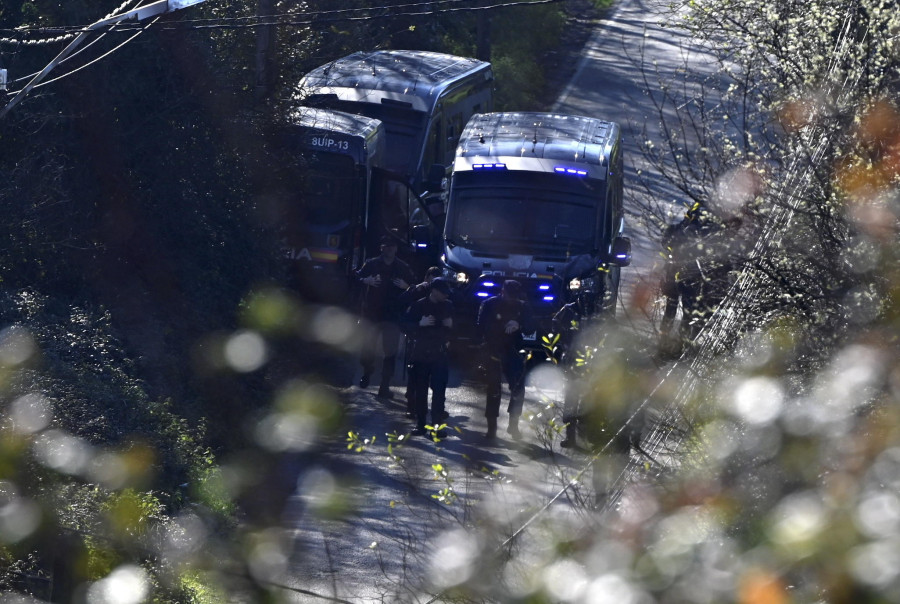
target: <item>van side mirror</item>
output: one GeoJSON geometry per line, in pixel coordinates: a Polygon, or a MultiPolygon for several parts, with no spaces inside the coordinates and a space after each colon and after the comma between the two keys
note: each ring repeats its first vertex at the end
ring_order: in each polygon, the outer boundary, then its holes
{"type": "Polygon", "coordinates": [[[611,263],[622,267],[630,265],[632,259],[631,246],[631,242],[629,238],[620,236],[615,238],[613,243],[611,263]]]}
{"type": "Polygon", "coordinates": [[[429,191],[435,191],[442,190],[444,180],[446,176],[446,169],[444,165],[440,164],[432,164],[428,171],[426,185],[429,191]]]}

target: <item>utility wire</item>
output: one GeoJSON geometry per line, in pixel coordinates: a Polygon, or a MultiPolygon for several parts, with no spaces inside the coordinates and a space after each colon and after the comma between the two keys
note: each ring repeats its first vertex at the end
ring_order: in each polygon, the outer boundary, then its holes
{"type": "MultiPolygon", "coordinates": [[[[455,6],[471,0],[439,0],[435,2],[419,2],[386,7],[370,7],[316,11],[304,14],[302,18],[293,13],[285,13],[263,16],[234,17],[230,18],[185,20],[158,28],[167,30],[178,29],[242,29],[277,25],[284,26],[302,26],[315,24],[380,20],[386,20],[404,17],[424,16],[444,13],[477,12],[510,7],[554,4],[564,0],[520,0],[477,7],[469,6],[455,6]],[[420,7],[427,7],[426,11],[410,12],[420,7]],[[399,8],[406,12],[393,12],[399,8]],[[252,21],[254,22],[236,23],[239,21],[252,21]],[[370,14],[379,11],[383,14],[370,14]]],[[[81,35],[89,31],[90,26],[70,27],[72,33],[47,40],[36,41],[18,40],[3,38],[0,42],[21,44],[36,43],[45,44],[69,40],[77,34],[81,35]]],[[[145,31],[146,27],[138,24],[121,22],[113,25],[103,35],[116,31],[129,32],[137,27],[139,33],[145,31]]],[[[31,74],[14,79],[13,83],[29,80],[41,72],[31,74]]],[[[99,38],[83,49],[65,58],[60,63],[67,61],[97,42],[99,38]]],[[[107,56],[125,44],[121,44],[109,52],[101,56],[107,56]]],[[[69,74],[65,74],[43,84],[59,80],[69,74]]],[[[125,1],[115,13],[121,10],[129,4],[125,1]]],[[[7,96],[15,95],[18,91],[10,91],[7,96]]],[[[30,31],[27,27],[15,32],[30,31]]],[[[130,42],[136,35],[125,41],[130,42]]]]}
{"type": "MultiPolygon", "coordinates": [[[[88,26],[65,47],[53,60],[9,100],[0,110],[0,119],[4,116],[50,73],[49,72],[62,62],[65,58],[71,55],[88,36],[92,32],[109,27],[123,21],[131,19],[142,20],[160,16],[169,12],[170,5],[168,0],[157,0],[127,12],[113,15],[96,22],[88,26]]],[[[125,44],[121,44],[112,50],[120,49],[125,44]]],[[[131,37],[126,43],[135,37],[131,37]]]]}
{"type": "Polygon", "coordinates": [[[49,80],[39,83],[33,87],[38,88],[65,78],[78,72],[90,66],[117,51],[143,33],[161,17],[158,16],[151,21],[124,41],[101,55],[100,55],[89,62],[74,69],[73,70],[49,80]]]}
{"type": "MultiPolygon", "coordinates": [[[[110,29],[102,33],[96,38],[82,48],[74,52],[58,63],[62,65],[84,52],[102,40],[107,34],[112,32],[116,28],[118,24],[113,24],[110,29]]],[[[96,59],[83,66],[75,69],[73,71],[37,85],[36,88],[63,78],[95,62],[96,59]]],[[[41,72],[39,71],[11,80],[11,84],[30,80],[41,72]]],[[[125,2],[114,12],[103,18],[109,18],[110,16],[122,11],[130,2],[125,2]]],[[[137,34],[128,39],[125,43],[129,42],[141,33],[147,29],[144,27],[139,30],[137,34]]],[[[99,58],[107,56],[124,45],[124,43],[119,45],[111,51],[104,54],[99,58]]],[[[64,39],[70,39],[75,36],[65,36],[64,39]]],[[[11,95],[16,93],[15,91],[8,93],[11,95]]]]}
{"type": "MultiPolygon", "coordinates": [[[[454,5],[470,3],[474,0],[438,0],[431,2],[422,2],[382,6],[312,11],[303,11],[302,16],[309,18],[316,18],[367,13],[374,11],[391,11],[394,15],[403,16],[410,14],[420,14],[420,12],[413,13],[405,12],[395,12],[401,9],[407,11],[422,7],[432,10],[438,5],[454,5]]],[[[193,23],[231,21],[245,21],[258,19],[275,18],[287,16],[296,16],[301,13],[293,12],[275,13],[264,16],[254,15],[243,17],[225,17],[213,19],[194,19],[180,22],[183,23],[193,23]]],[[[464,8],[478,8],[469,6],[464,8]]]]}
{"type": "Polygon", "coordinates": [[[37,46],[54,44],[70,40],[78,34],[75,33],[70,33],[52,38],[46,38],[38,40],[33,40],[9,38],[0,38],[0,45],[25,46],[37,46]]]}
{"type": "MultiPolygon", "coordinates": [[[[176,24],[167,24],[160,29],[185,29],[185,25],[190,29],[237,29],[276,25],[287,26],[394,19],[400,17],[408,17],[429,16],[450,13],[475,13],[513,7],[555,4],[565,0],[520,0],[479,7],[433,8],[416,12],[390,13],[359,16],[320,18],[304,16],[300,19],[295,19],[297,15],[287,13],[262,17],[232,18],[236,19],[257,21],[252,23],[234,24],[222,24],[226,19],[192,20],[180,21],[176,24]],[[212,22],[215,24],[203,24],[212,22]]],[[[377,9],[364,9],[372,11],[382,10],[387,11],[392,7],[384,7],[377,9]]],[[[435,3],[424,3],[423,5],[431,6],[435,3]]]]}
{"type": "MultiPolygon", "coordinates": [[[[363,7],[309,11],[304,11],[304,15],[312,17],[360,13],[364,13],[377,10],[418,8],[423,7],[433,7],[439,4],[460,4],[473,2],[473,0],[437,0],[387,6],[363,7]]],[[[79,25],[77,26],[62,26],[49,28],[45,26],[22,27],[10,30],[0,29],[0,32],[18,33],[32,31],[71,31],[78,32],[89,26],[79,25]]],[[[237,21],[256,19],[260,17],[254,14],[242,17],[226,17],[185,20],[181,22],[237,21]]],[[[274,13],[268,16],[275,16],[296,15],[296,12],[286,12],[282,13],[274,13]]],[[[106,16],[108,17],[123,9],[127,2],[116,11],[106,16]]]]}
{"type": "MultiPolygon", "coordinates": [[[[34,31],[62,31],[67,32],[62,35],[50,38],[35,40],[26,40],[11,38],[0,38],[0,44],[19,45],[48,45],[70,40],[87,27],[87,26],[52,28],[47,27],[23,27],[10,30],[0,29],[0,31],[19,34],[20,33],[34,31]]],[[[113,11],[107,14],[104,19],[108,18],[124,10],[133,0],[127,0],[113,11]]],[[[141,0],[134,0],[136,3],[141,0]]]]}
{"type": "MultiPolygon", "coordinates": [[[[448,13],[475,13],[513,7],[545,5],[559,3],[565,0],[516,0],[483,6],[455,6],[472,0],[439,0],[435,2],[422,2],[393,6],[352,8],[306,12],[302,14],[288,12],[262,16],[257,15],[203,19],[187,19],[161,26],[161,29],[238,29],[277,25],[286,26],[359,21],[376,19],[380,20],[407,17],[425,16],[448,13]],[[400,13],[395,9],[403,9],[400,13]]],[[[71,26],[64,28],[55,28],[54,31],[69,30],[74,34],[84,30],[84,26],[71,26]]],[[[46,31],[46,28],[20,28],[12,32],[17,33],[32,31],[46,31]]],[[[4,38],[0,42],[19,43],[28,43],[27,41],[4,38]]],[[[125,31],[137,24],[122,23],[119,31],[125,31]]]]}

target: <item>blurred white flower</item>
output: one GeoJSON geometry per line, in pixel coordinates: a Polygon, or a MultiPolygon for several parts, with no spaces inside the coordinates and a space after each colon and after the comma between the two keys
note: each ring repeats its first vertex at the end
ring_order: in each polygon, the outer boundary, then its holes
{"type": "Polygon", "coordinates": [[[13,429],[18,432],[28,434],[38,432],[48,426],[52,418],[52,413],[50,403],[43,395],[36,393],[29,393],[14,400],[11,406],[10,413],[13,429]]]}
{"type": "Polygon", "coordinates": [[[748,423],[756,425],[770,424],[780,416],[784,401],[784,392],[778,381],[767,377],[753,377],[741,381],[734,390],[731,400],[731,410],[740,418],[748,423]]]}
{"type": "Polygon", "coordinates": [[[244,330],[237,332],[230,337],[225,344],[224,351],[225,360],[232,369],[239,372],[248,373],[258,369],[268,361],[268,350],[265,340],[257,331],[244,330]]]}
{"type": "Polygon", "coordinates": [[[87,591],[87,604],[138,604],[144,601],[149,592],[149,582],[147,574],[143,569],[135,565],[122,565],[115,569],[106,577],[90,585],[87,591]]]}

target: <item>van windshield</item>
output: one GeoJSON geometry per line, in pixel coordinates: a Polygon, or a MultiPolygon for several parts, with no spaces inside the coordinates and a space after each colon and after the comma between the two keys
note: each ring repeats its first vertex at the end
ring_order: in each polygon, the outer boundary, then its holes
{"type": "Polygon", "coordinates": [[[335,109],[380,120],[384,125],[386,133],[386,147],[388,151],[384,168],[411,178],[416,172],[422,152],[424,135],[426,128],[426,113],[409,108],[381,104],[344,101],[331,101],[328,107],[335,109]]]}
{"type": "Polygon", "coordinates": [[[466,171],[454,173],[445,234],[448,243],[476,251],[489,253],[564,256],[589,253],[598,246],[594,237],[598,227],[598,210],[604,202],[606,183],[581,177],[518,171],[466,171]]]}

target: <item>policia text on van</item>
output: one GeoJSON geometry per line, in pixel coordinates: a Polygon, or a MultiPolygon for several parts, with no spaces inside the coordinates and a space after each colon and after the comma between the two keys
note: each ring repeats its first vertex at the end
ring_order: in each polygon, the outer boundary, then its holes
{"type": "Polygon", "coordinates": [[[537,334],[531,334],[531,342],[539,346],[541,333],[550,330],[550,319],[557,309],[576,295],[589,297],[589,306],[598,312],[615,313],[620,267],[630,264],[630,241],[622,236],[624,229],[622,155],[619,125],[593,118],[537,113],[495,113],[475,115],[466,125],[457,150],[450,187],[442,260],[463,294],[459,327],[472,326],[481,301],[498,293],[505,278],[514,278],[522,283],[539,325],[537,334]]]}

